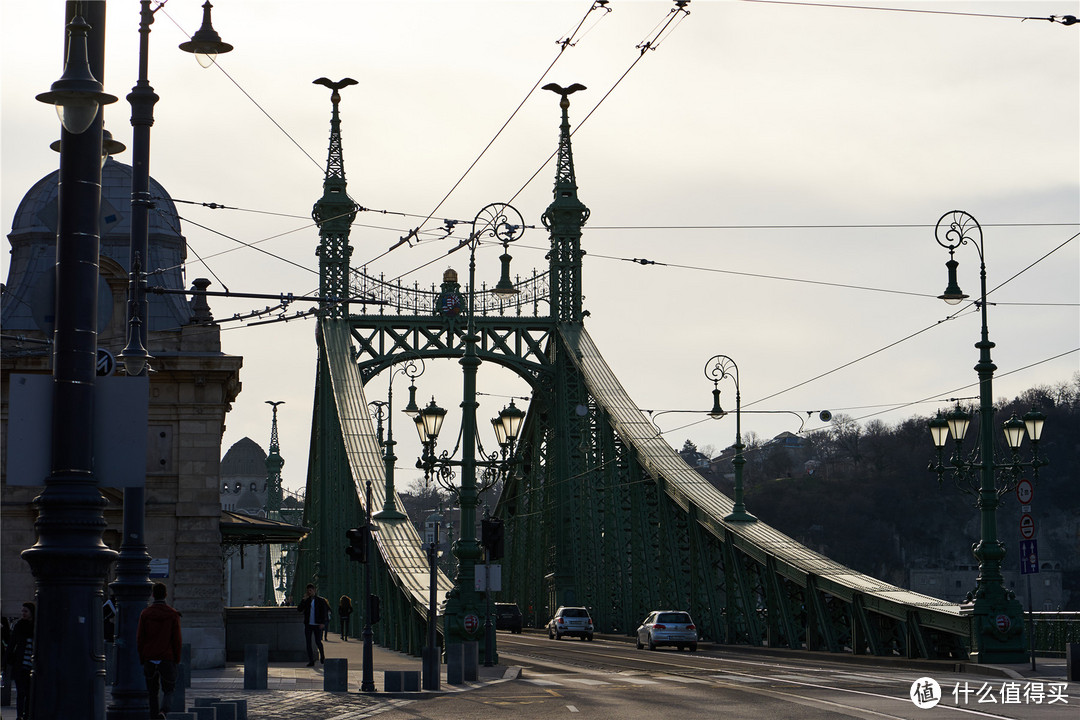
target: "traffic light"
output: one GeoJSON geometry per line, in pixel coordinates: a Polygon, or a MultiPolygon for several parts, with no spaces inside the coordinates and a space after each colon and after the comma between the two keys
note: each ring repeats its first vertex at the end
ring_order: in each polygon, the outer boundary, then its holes
{"type": "Polygon", "coordinates": [[[369,624],[374,625],[380,620],[380,597],[371,593],[368,597],[369,607],[368,605],[369,619],[369,624]]]}
{"type": "Polygon", "coordinates": [[[496,518],[489,518],[482,521],[481,533],[483,546],[488,550],[488,560],[496,560],[502,558],[504,551],[504,531],[502,519],[496,518]]]}
{"type": "Polygon", "coordinates": [[[370,528],[366,525],[347,530],[346,536],[350,543],[346,550],[346,554],[351,560],[363,563],[367,562],[370,528]]]}

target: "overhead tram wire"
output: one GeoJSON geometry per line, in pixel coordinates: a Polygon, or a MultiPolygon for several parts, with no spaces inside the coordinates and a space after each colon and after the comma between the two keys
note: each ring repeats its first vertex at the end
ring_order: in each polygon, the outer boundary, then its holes
{"type": "MultiPolygon", "coordinates": [[[[942,398],[946,396],[966,390],[979,387],[978,381],[960,387],[918,400],[900,404],[890,404],[886,409],[853,418],[856,422],[879,415],[897,411],[916,404],[933,402],[938,403],[952,402],[958,399],[952,397],[942,398]]],[[[995,374],[999,378],[1027,370],[1072,354],[1080,353],[1080,346],[1038,361],[1030,363],[1016,369],[995,374]]],[[[837,408],[837,410],[852,409],[860,409],[880,406],[864,406],[855,408],[837,408]]],[[[973,395],[972,399],[976,399],[973,395]]]]}
{"type": "MultiPolygon", "coordinates": [[[[745,404],[746,407],[768,400],[811,383],[846,368],[922,334],[969,311],[978,312],[978,301],[972,300],[943,319],[933,324],[839,366],[782,390],[776,392],[754,401],[745,404]]],[[[1078,232],[1003,282],[986,292],[987,297],[1046,259],[1080,236],[1078,232]]]]}
{"type": "Polygon", "coordinates": [[[1077,17],[1070,15],[1041,17],[1008,15],[954,11],[872,6],[850,5],[829,3],[805,2],[794,0],[739,0],[743,2],[771,5],[783,5],[837,9],[865,10],[958,16],[1000,19],[1025,20],[1044,20],[1065,25],[1072,25],[1078,22],[1077,17]]]}
{"type": "MultiPolygon", "coordinates": [[[[411,238],[417,237],[422,229],[466,178],[496,141],[560,59],[568,47],[574,47],[578,42],[573,40],[592,12],[597,9],[605,10],[605,14],[612,12],[607,6],[609,0],[592,0],[590,7],[569,36],[558,42],[559,48],[558,53],[503,124],[462,175],[421,223],[387,250],[364,264],[369,264],[376,261],[403,244],[407,244],[411,238]]],[[[595,27],[595,23],[589,28],[589,32],[595,27]]],[[[417,268],[409,272],[415,272],[417,268]]]]}
{"type": "MultiPolygon", "coordinates": [[[[646,40],[636,46],[640,51],[638,56],[590,111],[577,125],[571,133],[571,138],[592,115],[645,55],[646,51],[657,49],[665,32],[677,18],[684,18],[690,14],[684,7],[690,0],[675,0],[675,7],[670,10],[665,20],[658,24],[663,26],[651,40],[646,40]]],[[[517,192],[506,201],[510,204],[522,193],[557,154],[557,150],[550,154],[517,192]]],[[[461,243],[440,257],[431,260],[398,275],[392,280],[398,280],[436,262],[447,255],[461,248],[461,243]]],[[[407,241],[410,236],[406,236],[386,252],[391,251],[407,241]]],[[[543,75],[530,92],[530,95],[543,80],[543,75]]],[[[383,253],[378,257],[382,257],[388,253],[383,253]]],[[[601,4],[597,1],[593,6],[601,4]]]]}
{"type": "MultiPolygon", "coordinates": [[[[690,12],[684,8],[689,0],[675,0],[675,7],[670,10],[667,19],[658,24],[662,26],[651,40],[645,40],[636,46],[640,53],[623,73],[570,133],[570,137],[574,136],[641,60],[649,50],[655,51],[659,46],[661,38],[675,20],[679,18],[679,25],[690,12]]],[[[522,186],[507,202],[513,202],[536,178],[558,153],[556,148],[548,157],[526,181],[522,186]]],[[[672,33],[668,32],[664,39],[672,33]]]]}
{"type": "MultiPolygon", "coordinates": [[[[224,69],[215,57],[212,64],[250,101],[275,125],[320,171],[324,171],[323,166],[310,155],[285,129],[224,69]]],[[[163,14],[187,37],[191,37],[190,33],[163,9],[164,2],[160,2],[158,9],[162,9],[163,14]]]]}

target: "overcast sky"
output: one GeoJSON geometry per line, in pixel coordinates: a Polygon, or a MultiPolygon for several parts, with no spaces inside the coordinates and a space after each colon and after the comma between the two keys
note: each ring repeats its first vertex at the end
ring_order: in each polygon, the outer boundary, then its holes
{"type": "MultiPolygon", "coordinates": [[[[446,218],[468,221],[487,203],[509,201],[535,226],[512,249],[515,273],[546,267],[547,236],[538,220],[551,199],[554,167],[541,167],[558,144],[558,97],[533,88],[539,81],[586,85],[570,106],[579,197],[592,211],[583,236],[586,326],[635,402],[654,412],[710,408],[712,386],[701,370],[711,355],[727,354],[739,363],[745,431],[767,438],[784,431],[820,429],[819,409],[889,424],[947,406],[931,399],[976,396],[978,316],[970,306],[949,307],[936,298],[945,288],[948,253],[935,242],[933,225],[947,210],[967,210],[983,224],[997,397],[1011,398],[1030,386],[1070,381],[1080,361],[1080,26],[1018,18],[1080,15],[1079,2],[877,2],[903,12],[764,2],[695,0],[673,18],[671,2],[617,0],[588,14],[590,0],[439,2],[218,0],[214,27],[235,49],[206,71],[177,48],[201,23],[199,0],[171,0],[158,14],[151,37],[150,81],[157,93],[150,173],[178,200],[227,205],[241,211],[178,205],[190,251],[185,278],[210,277],[215,291],[303,294],[317,289],[317,233],[309,214],[321,191],[329,131],[330,93],[313,79],[353,77],[359,84],[342,90],[342,133],[349,194],[366,209],[352,226],[353,265],[429,287],[448,266],[467,274],[465,254],[442,257],[462,235],[387,249],[415,226],[434,232],[446,218]],[[466,172],[523,100],[524,104],[471,171],[466,172]]],[[[2,221],[6,234],[23,193],[59,164],[49,145],[60,134],[54,111],[33,99],[62,74],[63,2],[2,1],[2,221]]],[[[313,319],[253,327],[223,323],[222,349],[243,357],[242,392],[229,415],[222,451],[244,436],[268,446],[271,400],[284,400],[278,414],[286,485],[297,490],[305,483],[316,355],[313,319]]],[[[105,89],[122,99],[107,109],[106,127],[130,147],[130,107],[123,99],[137,79],[138,2],[109,2],[105,89]]],[[[720,450],[734,441],[734,420],[704,421],[692,414],[669,412],[656,420],[677,449],[685,439],[720,450]]],[[[430,365],[417,385],[455,415],[461,395],[460,368],[448,362],[430,365]]],[[[526,384],[485,365],[481,369],[481,426],[526,384]]],[[[414,430],[398,420],[399,488],[416,476],[414,430]]],[[[969,245],[957,250],[961,288],[977,295],[979,254],[969,245]]],[[[211,299],[218,319],[265,306],[265,301],[211,299]]],[[[477,255],[479,279],[497,281],[499,249],[484,247],[477,255]]],[[[384,376],[369,386],[368,399],[385,398],[384,376]]],[[[395,403],[402,408],[408,383],[398,376],[395,403]]],[[[722,385],[724,404],[733,410],[733,385],[722,385]]]]}

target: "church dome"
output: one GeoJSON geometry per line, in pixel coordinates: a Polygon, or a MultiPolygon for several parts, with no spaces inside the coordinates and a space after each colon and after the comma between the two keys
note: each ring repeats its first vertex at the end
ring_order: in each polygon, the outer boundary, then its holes
{"type": "Polygon", "coordinates": [[[266,464],[267,455],[257,443],[248,437],[244,437],[232,445],[225,455],[220,464],[220,476],[223,480],[242,477],[247,478],[254,477],[265,478],[267,473],[266,464]]]}
{"type": "MultiPolygon", "coordinates": [[[[3,299],[2,323],[6,331],[27,331],[51,334],[51,287],[56,256],[56,238],[58,219],[58,187],[59,173],[58,169],[35,183],[22,199],[13,218],[9,241],[11,245],[11,261],[3,299]]],[[[183,268],[186,257],[186,243],[174,202],[162,186],[151,178],[148,189],[155,205],[149,212],[149,257],[142,262],[143,270],[150,273],[147,283],[173,289],[185,289],[183,268]]],[[[118,272],[125,275],[131,270],[129,258],[132,168],[109,157],[102,168],[102,191],[100,221],[100,256],[114,262],[118,272]]],[[[150,331],[177,331],[191,321],[191,310],[183,295],[160,295],[150,294],[150,331]]],[[[105,281],[107,263],[102,263],[102,285],[99,289],[99,312],[108,311],[110,292],[105,281]]]]}

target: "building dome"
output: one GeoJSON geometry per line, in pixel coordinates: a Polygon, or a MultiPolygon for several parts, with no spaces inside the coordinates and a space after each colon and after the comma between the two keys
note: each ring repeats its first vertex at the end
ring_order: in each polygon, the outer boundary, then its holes
{"type": "MultiPolygon", "coordinates": [[[[10,233],[11,261],[3,298],[2,323],[6,331],[25,331],[51,334],[51,312],[53,273],[56,257],[56,238],[58,219],[58,187],[59,173],[58,169],[38,181],[24,196],[14,216],[10,233]]],[[[143,271],[150,272],[147,283],[173,289],[185,289],[183,266],[186,259],[186,246],[175,205],[163,187],[151,178],[148,189],[155,205],[149,212],[149,257],[142,262],[143,271]]],[[[100,256],[114,262],[111,269],[125,280],[130,268],[129,256],[132,168],[109,157],[103,165],[100,232],[100,256]]],[[[191,311],[183,295],[151,295],[149,330],[154,331],[177,331],[191,321],[191,311]]],[[[102,284],[99,288],[99,326],[109,321],[100,315],[109,311],[111,294],[106,280],[111,266],[102,262],[102,284]]]]}
{"type": "Polygon", "coordinates": [[[265,478],[267,473],[266,464],[267,455],[257,443],[246,436],[232,445],[220,463],[220,476],[223,482],[236,478],[265,478]]]}

